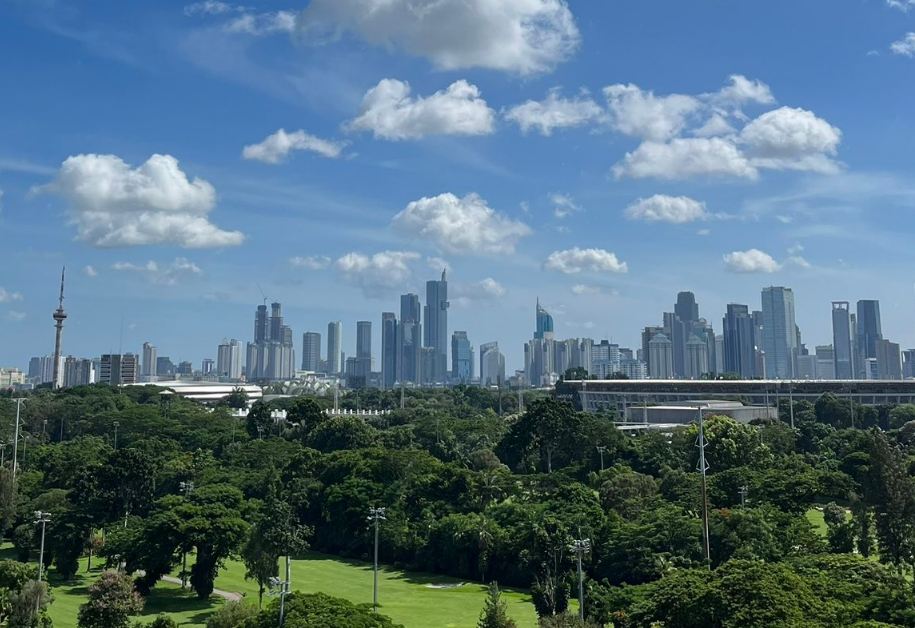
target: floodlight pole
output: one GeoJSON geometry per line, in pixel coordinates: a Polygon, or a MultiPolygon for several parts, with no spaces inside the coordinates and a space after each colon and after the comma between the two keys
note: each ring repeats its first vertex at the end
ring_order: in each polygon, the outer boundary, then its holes
{"type": "Polygon", "coordinates": [[[596,448],[600,456],[600,469],[602,473],[604,470],[604,455],[607,450],[607,446],[597,446],[596,448]]]}
{"type": "MultiPolygon", "coordinates": [[[[183,548],[182,553],[182,562],[181,583],[182,589],[185,589],[187,585],[187,553],[186,548],[183,548]]],[[[183,481],[179,483],[180,490],[185,493],[185,498],[188,498],[191,493],[194,489],[194,485],[193,481],[183,481]]]]}
{"type": "Polygon", "coordinates": [[[378,567],[379,545],[379,535],[380,521],[386,520],[385,513],[386,509],[383,507],[370,507],[369,512],[368,521],[374,522],[374,559],[373,582],[373,610],[377,613],[378,601],[378,567]]]}
{"type": "Polygon", "coordinates": [[[15,488],[17,481],[18,459],[18,447],[20,428],[20,418],[21,404],[24,398],[17,398],[15,400],[17,404],[15,428],[13,450],[13,460],[12,471],[13,485],[15,488]]]}
{"type": "Polygon", "coordinates": [[[710,555],[709,528],[707,490],[707,480],[706,476],[708,467],[705,456],[705,443],[703,412],[703,407],[698,407],[699,435],[698,439],[699,457],[699,469],[701,473],[701,489],[704,557],[708,568],[711,566],[710,555]]]}
{"type": "Polygon", "coordinates": [[[41,535],[39,559],[37,580],[40,582],[42,580],[43,564],[43,559],[45,540],[46,523],[50,521],[50,513],[39,511],[35,511],[34,514],[36,518],[35,523],[37,524],[41,524],[41,535]]]}
{"type": "Polygon", "coordinates": [[[583,569],[582,565],[583,555],[590,551],[590,540],[586,538],[584,539],[574,539],[570,548],[575,552],[577,560],[578,586],[579,612],[579,619],[584,621],[584,603],[583,580],[583,569]]]}

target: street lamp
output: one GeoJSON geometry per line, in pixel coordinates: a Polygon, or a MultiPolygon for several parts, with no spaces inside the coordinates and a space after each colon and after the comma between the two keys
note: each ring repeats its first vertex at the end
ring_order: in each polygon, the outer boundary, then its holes
{"type": "Polygon", "coordinates": [[[119,421],[114,421],[113,424],[114,429],[113,444],[113,448],[116,452],[117,448],[117,437],[119,425],[119,421]]]}
{"type": "Polygon", "coordinates": [[[597,446],[596,448],[600,456],[600,469],[602,473],[604,470],[604,455],[608,449],[606,446],[597,446]]]}
{"type": "Polygon", "coordinates": [[[50,520],[51,514],[47,512],[39,511],[34,511],[35,520],[34,524],[41,524],[41,537],[37,580],[40,582],[42,580],[43,560],[46,525],[50,520]]]}
{"type": "Polygon", "coordinates": [[[373,596],[373,610],[377,613],[378,599],[378,564],[379,542],[379,531],[380,521],[386,520],[385,512],[387,508],[381,507],[370,507],[369,512],[368,521],[374,523],[374,551],[373,596]]]}
{"type": "Polygon", "coordinates": [[[578,539],[573,540],[570,549],[576,554],[577,560],[578,582],[579,604],[579,616],[580,620],[584,621],[584,605],[583,582],[583,577],[582,560],[584,554],[590,552],[591,546],[590,538],[578,539]]]}
{"type": "Polygon", "coordinates": [[[708,511],[707,488],[707,480],[706,475],[709,467],[705,457],[705,447],[706,445],[704,432],[703,409],[701,406],[697,408],[698,412],[698,419],[699,431],[697,447],[699,448],[699,463],[698,468],[701,474],[701,491],[702,507],[703,529],[703,546],[706,563],[709,569],[711,564],[710,559],[709,530],[708,511]]]}
{"type": "Polygon", "coordinates": [[[18,446],[20,427],[20,419],[21,403],[26,399],[22,398],[18,398],[14,400],[17,404],[15,428],[13,449],[14,461],[13,459],[12,471],[13,485],[16,486],[16,482],[18,466],[18,446]]]}
{"type": "Polygon", "coordinates": [[[284,625],[285,613],[285,600],[286,596],[289,592],[290,586],[290,581],[288,571],[288,562],[287,564],[287,575],[286,580],[281,580],[277,577],[271,577],[268,581],[271,591],[280,596],[279,621],[280,628],[284,625]]]}
{"type": "MultiPolygon", "coordinates": [[[[182,547],[182,562],[181,583],[182,589],[185,589],[187,584],[187,547],[182,547]]],[[[184,493],[186,499],[194,491],[194,481],[182,481],[179,484],[180,491],[184,493]]]]}

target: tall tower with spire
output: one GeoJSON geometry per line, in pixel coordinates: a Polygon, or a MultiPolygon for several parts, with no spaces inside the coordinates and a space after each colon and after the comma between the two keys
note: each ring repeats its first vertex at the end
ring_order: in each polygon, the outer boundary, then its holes
{"type": "Polygon", "coordinates": [[[55,327],[56,331],[55,338],[55,344],[53,370],[52,388],[56,389],[60,387],[61,383],[60,362],[61,364],[61,340],[64,320],[68,317],[63,308],[64,292],[65,266],[62,270],[59,299],[59,307],[54,312],[52,316],[55,321],[55,327]]]}

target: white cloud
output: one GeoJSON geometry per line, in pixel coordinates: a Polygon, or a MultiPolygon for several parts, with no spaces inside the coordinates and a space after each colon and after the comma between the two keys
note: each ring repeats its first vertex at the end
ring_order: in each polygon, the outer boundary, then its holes
{"type": "Polygon", "coordinates": [[[235,18],[226,23],[223,27],[229,33],[239,33],[256,36],[261,36],[276,33],[293,33],[296,29],[296,13],[292,11],[278,11],[262,13],[246,13],[235,18]]]}
{"type": "Polygon", "coordinates": [[[554,206],[553,212],[555,217],[559,219],[563,219],[573,213],[581,211],[581,208],[577,205],[572,197],[568,195],[555,193],[555,194],[550,195],[550,199],[554,206]]]}
{"type": "Polygon", "coordinates": [[[742,75],[734,74],[729,77],[730,84],[710,96],[710,100],[719,103],[725,102],[739,105],[747,103],[766,104],[773,104],[775,99],[768,85],[758,80],[751,80],[742,75]]]}
{"type": "Polygon", "coordinates": [[[463,307],[468,306],[474,303],[497,300],[504,296],[507,292],[504,286],[490,276],[478,282],[470,284],[455,284],[452,289],[453,301],[463,307]]]}
{"type": "Polygon", "coordinates": [[[305,257],[298,256],[290,258],[289,262],[293,267],[304,268],[311,270],[320,270],[329,267],[331,263],[331,258],[324,256],[311,256],[305,257]]]}
{"type": "Polygon", "coordinates": [[[184,7],[184,12],[186,16],[201,15],[221,15],[234,12],[242,11],[243,7],[232,5],[228,3],[217,0],[205,0],[205,1],[193,3],[184,7]]]}
{"type": "Polygon", "coordinates": [[[556,129],[580,126],[601,118],[604,114],[603,109],[589,97],[585,95],[574,99],[568,99],[562,98],[558,89],[552,89],[544,101],[529,100],[522,104],[513,107],[505,113],[505,119],[517,123],[522,132],[526,133],[532,129],[537,129],[541,135],[548,136],[556,129]]]}
{"type": "Polygon", "coordinates": [[[667,143],[651,142],[644,142],[634,151],[626,154],[623,161],[614,166],[613,171],[617,178],[626,177],[638,178],[683,179],[698,176],[729,176],[754,179],[758,176],[757,170],[741,152],[733,142],[722,138],[700,138],[676,138],[667,143]]]}
{"type": "Polygon", "coordinates": [[[313,152],[328,158],[336,158],[340,156],[346,143],[323,139],[307,133],[303,129],[288,133],[281,128],[258,144],[248,145],[244,147],[242,154],[245,159],[258,160],[266,163],[275,164],[282,162],[291,151],[303,150],[313,152]]]}
{"type": "Polygon", "coordinates": [[[450,272],[451,266],[448,261],[440,257],[431,256],[426,258],[426,264],[428,268],[432,270],[437,271],[445,270],[450,272]]]}
{"type": "Polygon", "coordinates": [[[461,198],[449,192],[433,197],[425,197],[411,202],[393,218],[392,224],[408,235],[430,241],[448,253],[512,254],[519,240],[531,234],[531,229],[525,224],[498,213],[487,205],[486,201],[476,194],[469,194],[461,198]]]}
{"type": "Polygon", "coordinates": [[[892,43],[890,47],[891,52],[895,54],[910,57],[915,56],[915,32],[908,32],[903,38],[892,43]]]}
{"type": "Polygon", "coordinates": [[[596,294],[600,293],[600,288],[596,286],[589,285],[583,284],[576,284],[572,286],[571,290],[573,294],[580,295],[585,295],[596,294]]]}
{"type": "Polygon", "coordinates": [[[163,285],[175,285],[184,278],[202,274],[201,269],[194,263],[183,257],[178,257],[168,264],[160,264],[152,260],[140,265],[129,262],[116,262],[111,266],[114,271],[136,273],[152,283],[163,285]]]}
{"type": "Polygon", "coordinates": [[[83,273],[88,277],[93,278],[97,276],[98,274],[97,270],[92,265],[88,265],[83,268],[83,273]]]}
{"type": "Polygon", "coordinates": [[[799,255],[793,255],[788,257],[785,261],[785,265],[792,265],[800,268],[805,269],[811,268],[812,265],[803,257],[799,255]]]}
{"type": "Polygon", "coordinates": [[[723,256],[726,269],[731,272],[740,273],[773,273],[781,270],[781,265],[773,258],[768,254],[755,248],[744,251],[734,251],[723,256]]]}
{"type": "Polygon", "coordinates": [[[893,8],[898,9],[904,12],[908,12],[911,8],[915,7],[915,0],[886,0],[888,6],[893,8]]]}
{"type": "Polygon", "coordinates": [[[714,113],[702,126],[692,131],[693,135],[699,137],[711,137],[731,135],[735,133],[735,129],[727,119],[719,113],[714,113]]]}
{"type": "Polygon", "coordinates": [[[180,168],[177,159],[169,155],[155,154],[139,167],[133,168],[115,155],[83,154],[66,158],[54,181],[43,188],[64,197],[71,205],[73,222],[77,225],[78,238],[94,246],[101,247],[171,244],[187,248],[198,248],[239,245],[244,239],[242,232],[221,230],[206,218],[215,205],[216,195],[212,185],[201,178],[190,180],[180,168]]]}
{"type": "Polygon", "coordinates": [[[665,96],[655,96],[653,92],[644,90],[633,84],[616,84],[604,88],[603,92],[607,100],[612,127],[619,132],[651,141],[664,141],[678,135],[687,123],[688,118],[702,107],[701,101],[691,96],[676,94],[665,96]]]}
{"type": "Polygon", "coordinates": [[[0,287],[0,303],[4,303],[18,301],[24,300],[20,292],[13,292],[9,291],[2,287],[0,287]]]}
{"type": "Polygon", "coordinates": [[[421,257],[418,253],[405,251],[384,251],[372,255],[368,255],[356,252],[349,253],[336,260],[335,265],[347,282],[361,288],[368,297],[377,297],[386,296],[402,288],[411,280],[413,273],[410,265],[421,257]]]}
{"type": "Polygon", "coordinates": [[[7,318],[14,322],[20,322],[26,318],[26,313],[21,311],[13,310],[7,311],[7,318]]]}
{"type": "Polygon", "coordinates": [[[364,96],[360,115],[346,125],[349,130],[360,131],[371,131],[375,137],[391,140],[418,139],[430,135],[485,135],[493,132],[495,112],[488,106],[477,87],[464,80],[455,81],[445,90],[439,91],[428,97],[412,97],[410,85],[406,82],[393,79],[383,79],[364,96]]]}
{"type": "Polygon", "coordinates": [[[740,141],[746,148],[746,152],[753,160],[754,165],[764,168],[806,170],[827,173],[837,172],[838,166],[831,158],[837,151],[842,135],[840,130],[807,110],[787,107],[782,107],[763,114],[744,127],[740,134],[740,141]]]}
{"type": "Polygon", "coordinates": [[[704,203],[685,196],[671,196],[658,194],[647,198],[641,198],[626,209],[625,214],[630,220],[642,220],[650,222],[665,222],[679,224],[708,219],[708,215],[704,203]]]}
{"type": "Polygon", "coordinates": [[[549,255],[544,265],[546,269],[561,272],[565,274],[576,274],[584,271],[599,272],[625,273],[629,270],[626,263],[620,261],[614,253],[602,249],[594,248],[582,249],[577,246],[571,249],[560,251],[555,251],[549,255]]]}
{"type": "Polygon", "coordinates": [[[580,34],[565,0],[312,0],[299,17],[299,26],[306,38],[317,42],[335,38],[348,31],[375,45],[401,49],[410,54],[429,58],[438,68],[447,70],[481,67],[523,74],[546,72],[569,58],[579,45],[580,34]]]}

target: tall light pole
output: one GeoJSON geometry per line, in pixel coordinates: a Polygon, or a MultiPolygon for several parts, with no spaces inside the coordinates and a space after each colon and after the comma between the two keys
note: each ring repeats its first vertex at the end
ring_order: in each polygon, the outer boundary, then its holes
{"type": "Polygon", "coordinates": [[[35,520],[34,524],[41,524],[41,536],[38,569],[38,575],[37,579],[39,582],[42,580],[43,562],[45,539],[46,524],[50,521],[51,513],[40,511],[34,511],[35,520]]]}
{"type": "MultiPolygon", "coordinates": [[[[182,589],[185,589],[187,584],[187,547],[182,547],[182,562],[181,583],[182,589]]],[[[187,499],[194,489],[194,481],[180,481],[179,486],[180,489],[184,494],[187,499]]]]}
{"type": "Polygon", "coordinates": [[[583,581],[583,570],[582,566],[583,554],[590,552],[591,544],[589,539],[586,538],[582,539],[577,539],[573,540],[570,548],[576,555],[577,560],[578,582],[579,614],[580,620],[584,621],[584,604],[583,581]]]}
{"type": "Polygon", "coordinates": [[[20,419],[21,403],[26,399],[22,398],[15,399],[17,404],[15,428],[13,450],[13,456],[12,475],[14,488],[16,486],[16,482],[18,466],[18,447],[20,427],[20,419]]]}
{"type": "Polygon", "coordinates": [[[704,432],[703,407],[698,407],[698,417],[699,433],[697,446],[699,449],[699,470],[701,474],[701,488],[703,531],[703,546],[706,563],[709,570],[711,565],[710,558],[709,526],[708,513],[707,486],[707,480],[706,476],[708,468],[705,456],[705,445],[706,445],[704,432]]]}
{"type": "Polygon", "coordinates": [[[289,591],[289,581],[288,570],[287,572],[287,579],[284,581],[274,576],[269,579],[269,585],[272,591],[274,591],[279,594],[280,598],[279,619],[278,625],[282,628],[285,618],[285,598],[289,591]]]}
{"type": "Polygon", "coordinates": [[[0,467],[3,467],[5,460],[5,451],[7,444],[5,441],[0,441],[0,467]]]}
{"type": "Polygon", "coordinates": [[[741,501],[741,506],[745,506],[748,493],[748,488],[745,484],[739,488],[739,493],[741,501]]]}
{"type": "Polygon", "coordinates": [[[113,448],[116,452],[117,448],[117,437],[119,425],[119,421],[114,421],[113,424],[114,429],[113,444],[113,448]]]}
{"type": "Polygon", "coordinates": [[[368,521],[374,522],[374,560],[373,583],[373,610],[377,613],[378,599],[378,565],[379,543],[379,535],[380,521],[386,520],[385,512],[387,508],[381,507],[370,507],[369,512],[368,521]]]}
{"type": "Polygon", "coordinates": [[[602,473],[604,470],[604,455],[607,451],[607,446],[597,446],[596,448],[600,456],[600,469],[602,473]]]}

